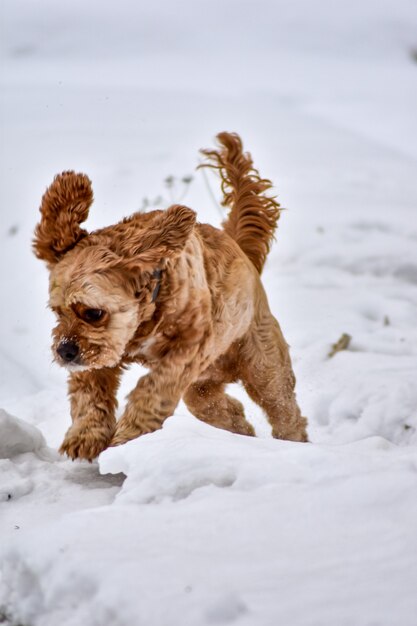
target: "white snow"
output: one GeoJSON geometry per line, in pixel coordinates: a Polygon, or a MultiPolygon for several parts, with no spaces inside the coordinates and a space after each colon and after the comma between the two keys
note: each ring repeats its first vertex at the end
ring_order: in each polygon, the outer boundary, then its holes
{"type": "Polygon", "coordinates": [[[37,451],[46,445],[46,443],[40,431],[26,422],[10,415],[2,409],[0,409],[0,430],[2,437],[0,441],[0,459],[6,459],[27,452],[33,452],[37,451]]]}
{"type": "MultiPolygon", "coordinates": [[[[413,0],[320,0],[211,0],[141,3],[123,0],[116,5],[97,1],[64,3],[3,0],[1,11],[4,25],[0,46],[2,57],[0,231],[0,622],[10,626],[193,626],[223,624],[246,626],[415,626],[417,612],[417,328],[417,113],[417,8],[413,0]],[[229,391],[243,401],[259,438],[246,438],[212,428],[191,417],[182,403],[162,430],[104,452],[95,463],[71,462],[56,452],[70,421],[64,371],[52,364],[49,346],[53,317],[46,309],[47,271],[31,254],[30,244],[41,195],[55,173],[71,167],[92,177],[96,200],[88,223],[91,228],[109,224],[145,205],[165,206],[179,199],[198,211],[199,220],[219,225],[222,217],[210,194],[219,198],[218,180],[209,174],[210,192],[199,172],[188,186],[180,180],[194,171],[200,147],[209,147],[219,130],[238,130],[262,174],[273,179],[285,210],[263,278],[270,302],[291,347],[300,405],[309,422],[309,445],[272,440],[266,420],[237,384],[229,391]],[[329,359],[330,348],[346,332],[352,337],[348,348],[329,359]],[[175,176],[172,189],[163,182],[167,176],[175,176]]],[[[142,370],[134,366],[122,382],[121,403],[142,370]]]]}

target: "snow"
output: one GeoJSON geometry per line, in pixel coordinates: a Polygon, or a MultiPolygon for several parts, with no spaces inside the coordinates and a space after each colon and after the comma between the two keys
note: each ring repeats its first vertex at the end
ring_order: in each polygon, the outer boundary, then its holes
{"type": "MultiPolygon", "coordinates": [[[[417,201],[417,66],[415,62],[417,10],[413,0],[291,1],[216,0],[140,3],[124,0],[115,5],[96,1],[62,3],[3,0],[1,131],[2,154],[0,277],[2,298],[0,336],[0,621],[9,626],[97,626],[238,624],[242,626],[414,626],[417,609],[415,582],[417,578],[417,329],[416,205],[417,201]],[[300,405],[309,422],[309,445],[273,440],[264,417],[236,384],[229,392],[242,400],[259,437],[248,438],[217,430],[191,417],[182,403],[160,431],[104,452],[95,463],[71,462],[56,452],[70,421],[64,371],[52,364],[49,347],[53,316],[46,309],[47,271],[31,254],[30,244],[41,194],[57,172],[71,167],[92,177],[96,200],[88,223],[91,228],[107,225],[147,204],[165,207],[184,193],[181,178],[194,172],[200,147],[209,147],[217,131],[238,130],[262,174],[274,180],[284,211],[263,278],[271,306],[291,347],[300,405]],[[348,348],[329,358],[331,347],[345,332],[352,337],[348,348]],[[173,189],[163,182],[174,175],[173,189]]],[[[222,217],[211,195],[220,196],[217,178],[196,173],[182,201],[198,211],[199,220],[219,225],[222,217]]],[[[142,370],[134,366],[122,380],[121,403],[142,370]]]]}
{"type": "Polygon", "coordinates": [[[169,419],[162,430],[101,454],[99,462],[100,472],[119,480],[120,488],[101,488],[101,502],[95,493],[91,466],[60,461],[57,466],[69,465],[64,475],[49,476],[49,490],[41,488],[47,466],[34,458],[25,462],[37,469],[36,482],[37,495],[49,510],[49,520],[31,520],[29,528],[20,527],[21,537],[8,548],[3,562],[3,599],[22,623],[59,624],[211,624],[238,621],[243,624],[298,623],[358,624],[391,623],[412,624],[416,601],[412,591],[417,541],[412,522],[417,516],[416,484],[417,458],[411,447],[399,447],[378,436],[344,445],[299,444],[266,439],[253,439],[221,432],[190,417],[178,416],[169,419]],[[60,508],[51,496],[64,480],[76,482],[79,492],[66,488],[66,497],[60,496],[60,508]],[[68,498],[79,506],[91,491],[95,507],[73,512],[68,511],[68,498]],[[71,469],[85,467],[85,475],[71,476],[71,469]],[[120,471],[128,476],[121,485],[120,471]]]}
{"type": "Polygon", "coordinates": [[[6,411],[0,408],[0,431],[2,435],[2,439],[0,442],[0,459],[5,459],[27,452],[33,452],[38,450],[47,444],[39,430],[24,421],[9,415],[6,411]]]}

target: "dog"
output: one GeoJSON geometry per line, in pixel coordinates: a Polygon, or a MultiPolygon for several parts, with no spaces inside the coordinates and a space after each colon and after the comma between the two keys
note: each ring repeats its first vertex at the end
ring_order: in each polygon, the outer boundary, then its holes
{"type": "Polygon", "coordinates": [[[218,135],[219,149],[202,151],[207,161],[204,165],[217,169],[220,175],[224,206],[230,208],[222,230],[196,222],[196,212],[182,205],[174,205],[165,210],[136,213],[114,225],[90,233],[80,226],[86,220],[93,197],[91,182],[85,174],[66,171],[56,176],[41,199],[41,219],[35,230],[33,248],[37,257],[46,262],[50,272],[49,305],[57,317],[52,348],[55,361],[69,371],[68,385],[72,422],[59,451],[74,459],[93,459],[109,446],[118,445],[160,428],[182,398],[193,415],[211,425],[243,435],[254,435],[254,429],[245,417],[242,404],[225,393],[226,384],[241,381],[248,394],[265,412],[276,438],[302,442],[307,441],[307,420],[301,415],[294,391],[295,381],[288,348],[278,323],[271,313],[260,277],[280,215],[280,204],[266,192],[273,186],[269,180],[261,178],[237,134],[224,132],[218,135]],[[123,415],[116,422],[117,390],[123,370],[136,361],[150,369],[129,395],[123,415]]]}

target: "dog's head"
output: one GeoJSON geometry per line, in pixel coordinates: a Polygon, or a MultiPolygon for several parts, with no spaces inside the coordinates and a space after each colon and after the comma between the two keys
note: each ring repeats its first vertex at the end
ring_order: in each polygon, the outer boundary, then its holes
{"type": "Polygon", "coordinates": [[[93,196],[90,180],[84,175],[68,171],[57,176],[42,198],[40,223],[36,227],[33,245],[36,256],[46,262],[50,271],[50,306],[59,321],[53,332],[53,353],[56,361],[72,370],[111,367],[120,362],[139,325],[151,319],[155,311],[160,272],[168,262],[182,251],[195,223],[196,214],[185,206],[175,205],[164,211],[155,211],[146,214],[138,213],[113,226],[89,234],[79,225],[86,220],[93,196]]]}

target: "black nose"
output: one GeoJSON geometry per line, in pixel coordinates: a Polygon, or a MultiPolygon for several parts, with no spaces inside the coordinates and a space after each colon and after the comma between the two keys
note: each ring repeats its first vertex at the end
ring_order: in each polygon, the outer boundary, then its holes
{"type": "Polygon", "coordinates": [[[62,359],[67,362],[70,362],[75,360],[79,353],[79,349],[77,345],[72,341],[62,341],[57,348],[57,352],[62,359]]]}

